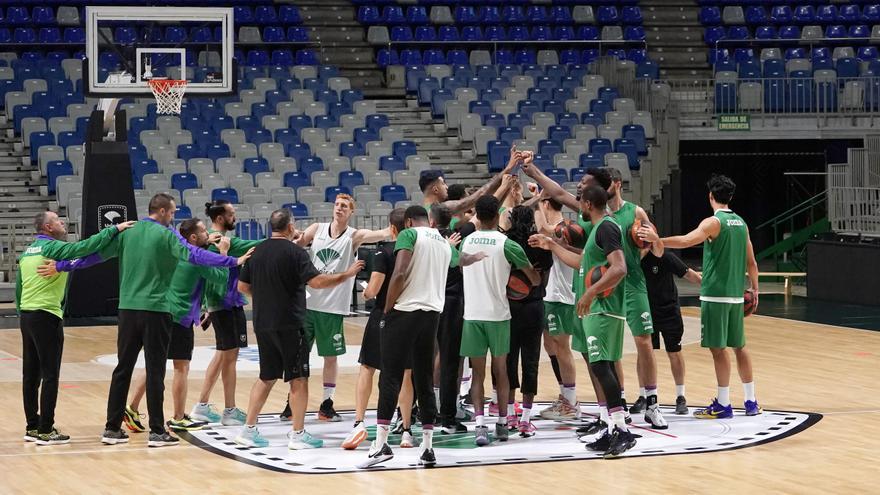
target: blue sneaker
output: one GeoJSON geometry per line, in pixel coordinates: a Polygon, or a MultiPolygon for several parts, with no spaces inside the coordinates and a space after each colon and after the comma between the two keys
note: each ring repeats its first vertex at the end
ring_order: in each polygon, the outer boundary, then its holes
{"type": "Polygon", "coordinates": [[[314,449],[323,447],[323,440],[315,438],[306,431],[304,430],[300,433],[292,432],[288,434],[289,438],[288,449],[293,450],[314,449]]]}
{"type": "Polygon", "coordinates": [[[759,405],[757,401],[744,401],[745,411],[745,416],[756,416],[762,414],[763,410],[759,405]]]}
{"type": "Polygon", "coordinates": [[[209,423],[219,423],[223,417],[216,410],[213,404],[206,404],[196,403],[193,407],[190,413],[191,418],[197,421],[203,421],[209,423]]]}
{"type": "Polygon", "coordinates": [[[223,410],[221,421],[221,425],[226,426],[241,426],[245,425],[246,417],[246,413],[237,407],[229,408],[223,410]]]}
{"type": "Polygon", "coordinates": [[[247,447],[262,448],[270,446],[268,440],[264,438],[256,427],[252,428],[244,427],[241,431],[238,436],[234,438],[234,442],[247,447]]]}
{"type": "Polygon", "coordinates": [[[703,409],[694,410],[694,416],[699,419],[725,419],[733,417],[732,405],[723,406],[718,403],[717,399],[713,399],[712,403],[707,407],[703,409]]]}

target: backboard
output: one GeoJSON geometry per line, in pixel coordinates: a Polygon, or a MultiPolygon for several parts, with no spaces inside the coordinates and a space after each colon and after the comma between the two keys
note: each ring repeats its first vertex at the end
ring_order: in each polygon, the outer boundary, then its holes
{"type": "Polygon", "coordinates": [[[186,96],[221,96],[235,93],[236,78],[233,56],[234,29],[232,8],[147,6],[138,7],[87,6],[85,15],[86,23],[86,59],[83,66],[84,90],[87,96],[109,98],[146,96],[152,94],[148,81],[153,78],[184,79],[188,81],[186,96]]]}

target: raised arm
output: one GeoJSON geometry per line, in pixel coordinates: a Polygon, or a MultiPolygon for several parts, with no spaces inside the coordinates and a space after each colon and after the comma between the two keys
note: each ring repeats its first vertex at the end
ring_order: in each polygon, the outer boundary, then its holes
{"type": "Polygon", "coordinates": [[[497,174],[489,181],[472,194],[459,200],[448,200],[442,203],[448,207],[453,215],[461,212],[473,207],[481,196],[494,193],[501,184],[504,176],[510,173],[513,169],[521,160],[521,155],[512,148],[510,160],[503,170],[497,174]]]}
{"type": "Polygon", "coordinates": [[[582,254],[577,252],[569,246],[561,244],[548,236],[541,234],[534,234],[529,239],[529,245],[533,247],[550,251],[566,265],[574,269],[579,269],[580,267],[582,254]]]}
{"type": "Polygon", "coordinates": [[[697,228],[685,235],[662,238],[661,241],[667,248],[678,249],[688,248],[699,244],[718,235],[720,231],[720,224],[717,218],[713,217],[708,217],[701,222],[697,228]]]}
{"type": "Polygon", "coordinates": [[[173,228],[166,228],[166,241],[171,251],[179,260],[202,266],[225,267],[231,268],[244,263],[249,255],[247,255],[237,258],[221,255],[195,246],[189,243],[173,228]]]}
{"type": "Polygon", "coordinates": [[[41,245],[41,253],[44,257],[58,260],[66,260],[80,258],[104,249],[113,242],[117,235],[119,233],[134,225],[134,222],[127,222],[117,225],[108,227],[89,237],[80,241],[72,243],[54,240],[41,245]]]}
{"type": "Polygon", "coordinates": [[[362,244],[369,244],[382,241],[391,237],[391,227],[389,226],[383,229],[379,230],[357,229],[352,237],[353,247],[355,250],[362,244]]]}
{"type": "Polygon", "coordinates": [[[318,223],[313,223],[303,231],[301,236],[294,242],[301,247],[307,247],[313,240],[318,228],[318,223]]]}
{"type": "Polygon", "coordinates": [[[346,280],[353,277],[366,266],[365,265],[363,260],[358,260],[348,268],[345,272],[334,274],[320,274],[310,279],[307,283],[308,286],[314,289],[321,289],[333,287],[340,284],[346,280]]]}
{"type": "Polygon", "coordinates": [[[533,155],[528,154],[525,158],[522,167],[523,171],[530,177],[536,181],[542,189],[544,194],[549,197],[554,199],[565,206],[575,211],[580,211],[580,205],[576,197],[564,189],[557,183],[548,177],[533,164],[533,155]]]}

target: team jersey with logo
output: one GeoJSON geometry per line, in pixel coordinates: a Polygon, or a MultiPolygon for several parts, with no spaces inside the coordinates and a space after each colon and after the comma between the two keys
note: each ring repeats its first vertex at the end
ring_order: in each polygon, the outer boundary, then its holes
{"type": "MultiPolygon", "coordinates": [[[[580,270],[572,270],[573,275],[572,286],[572,291],[575,296],[575,304],[580,296],[577,294],[581,294],[584,292],[578,292],[579,288],[583,288],[584,284],[583,275],[580,270]]],[[[577,224],[583,228],[588,239],[592,231],[593,226],[591,222],[583,219],[582,214],[579,210],[576,217],[577,224]]]]}
{"type": "Polygon", "coordinates": [[[743,295],[745,287],[745,279],[748,233],[748,227],[742,218],[729,210],[717,210],[713,216],[720,222],[720,230],[718,236],[714,239],[705,241],[703,248],[703,280],[701,286],[701,301],[738,304],[743,302],[743,295]]]}
{"type": "Polygon", "coordinates": [[[531,266],[523,248],[498,231],[481,230],[470,235],[462,244],[461,252],[472,255],[482,251],[488,254],[486,258],[462,269],[463,273],[465,302],[464,319],[470,321],[505,321],[511,318],[507,296],[507,284],[512,267],[518,269],[531,266]]]}
{"type": "Polygon", "coordinates": [[[393,308],[399,311],[410,312],[420,310],[442,312],[445,302],[446,281],[449,267],[458,266],[459,254],[436,229],[428,227],[414,227],[403,230],[399,235],[395,245],[395,252],[406,249],[413,254],[404,277],[404,287],[393,308]]]}
{"type": "Polygon", "coordinates": [[[627,266],[627,274],[625,279],[625,283],[628,290],[634,290],[640,292],[646,292],[647,288],[644,274],[641,267],[641,253],[639,248],[635,245],[630,236],[629,233],[636,219],[637,205],[631,202],[623,201],[620,209],[613,213],[614,220],[620,227],[623,235],[622,244],[627,266]]]}
{"type": "Polygon", "coordinates": [[[552,257],[553,263],[549,273],[544,301],[551,302],[557,302],[571,305],[575,303],[574,294],[572,288],[575,271],[561,260],[554,254],[552,257]]]}
{"type": "MultiPolygon", "coordinates": [[[[595,267],[608,264],[607,255],[618,249],[622,249],[622,234],[619,226],[611,216],[607,215],[591,230],[585,246],[578,277],[583,281],[587,273],[595,267]]],[[[590,308],[590,314],[599,314],[624,319],[624,283],[622,282],[616,286],[611,295],[603,298],[595,297],[590,308]]],[[[575,289],[575,295],[578,300],[586,290],[585,284],[581,282],[575,289]]]]}
{"type": "MultiPolygon", "coordinates": [[[[208,310],[212,312],[232,309],[236,307],[243,307],[248,304],[247,298],[237,290],[240,269],[238,267],[227,269],[226,280],[206,279],[204,292],[208,310]]],[[[264,239],[247,241],[234,236],[227,236],[230,240],[230,245],[227,255],[236,258],[242,256],[251,248],[260,244],[264,239]]],[[[219,254],[219,251],[215,244],[210,244],[206,249],[219,254]]],[[[208,228],[209,235],[215,233],[222,233],[216,230],[208,228]]]]}
{"type": "MultiPolygon", "coordinates": [[[[350,226],[337,237],[333,238],[330,231],[331,223],[319,223],[309,253],[313,264],[320,273],[329,274],[341,273],[348,269],[354,262],[356,258],[353,248],[353,235],[357,230],[350,226]]],[[[355,279],[351,278],[333,288],[319,289],[307,288],[308,295],[307,304],[307,309],[321,312],[346,315],[350,313],[351,299],[355,279]]]]}

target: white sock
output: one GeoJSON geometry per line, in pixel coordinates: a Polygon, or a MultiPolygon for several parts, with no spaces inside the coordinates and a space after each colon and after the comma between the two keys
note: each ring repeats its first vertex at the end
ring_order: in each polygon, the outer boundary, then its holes
{"type": "Polygon", "coordinates": [[[646,398],[650,396],[657,396],[657,391],[656,387],[654,388],[649,390],[648,388],[644,389],[645,391],[645,396],[646,398]]]}
{"type": "Polygon", "coordinates": [[[433,429],[422,429],[422,449],[432,449],[433,429]]]}
{"type": "Polygon", "coordinates": [[[617,411],[611,414],[612,424],[613,422],[614,426],[622,430],[627,431],[627,429],[625,420],[625,416],[622,410],[621,411],[617,411]]]}
{"type": "Polygon", "coordinates": [[[377,443],[381,446],[382,444],[387,443],[388,438],[389,434],[389,425],[377,425],[376,434],[376,439],[377,443]]]}
{"type": "Polygon", "coordinates": [[[522,414],[520,420],[520,422],[524,423],[528,423],[530,421],[531,413],[531,408],[525,408],[525,406],[522,410],[522,414]]]}
{"type": "Polygon", "coordinates": [[[559,393],[564,396],[565,390],[566,386],[565,388],[564,385],[560,383],[559,386],[559,393]]]}
{"type": "Polygon", "coordinates": [[[440,401],[440,388],[438,387],[434,387],[433,390],[435,396],[435,400],[438,407],[439,407],[440,401]]]}
{"type": "Polygon", "coordinates": [[[623,399],[624,402],[626,402],[625,392],[622,388],[621,391],[620,398],[623,399]]]}
{"type": "Polygon", "coordinates": [[[600,406],[600,420],[604,422],[608,427],[610,431],[613,426],[610,420],[609,414],[608,410],[606,406],[600,406]]]}
{"type": "Polygon", "coordinates": [[[677,396],[685,396],[685,385],[681,384],[683,385],[676,385],[675,387],[677,396]]]}
{"type": "Polygon", "coordinates": [[[743,383],[744,393],[744,401],[756,401],[755,390],[755,385],[753,381],[748,383],[743,383]]]}
{"type": "Polygon", "coordinates": [[[496,424],[506,425],[506,420],[507,422],[506,415],[502,415],[500,413],[496,421],[496,424]]]}
{"type": "Polygon", "coordinates": [[[570,404],[574,405],[577,401],[576,391],[576,387],[563,387],[563,396],[570,404]]]}
{"type": "Polygon", "coordinates": [[[475,420],[476,418],[476,426],[480,427],[485,426],[484,421],[484,415],[480,414],[481,415],[476,415],[475,420]]]}
{"type": "Polygon", "coordinates": [[[498,401],[497,398],[497,393],[496,389],[493,388],[491,394],[491,403],[496,403],[496,405],[498,401]]]}
{"type": "Polygon", "coordinates": [[[335,385],[325,385],[323,388],[323,399],[321,400],[333,399],[333,394],[334,396],[336,386],[335,385]]]}
{"type": "Polygon", "coordinates": [[[730,406],[729,390],[729,386],[725,387],[720,387],[719,385],[718,390],[717,400],[720,405],[725,406],[730,406]]]}
{"type": "Polygon", "coordinates": [[[645,398],[647,397],[646,388],[644,387],[640,387],[639,389],[639,393],[640,397],[644,397],[645,398]]]}
{"type": "Polygon", "coordinates": [[[244,425],[246,427],[244,428],[251,429],[255,429],[256,427],[256,425],[246,425],[248,424],[244,425]]]}

